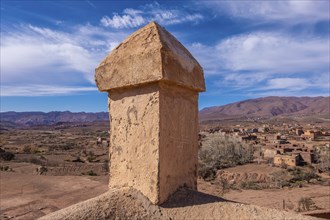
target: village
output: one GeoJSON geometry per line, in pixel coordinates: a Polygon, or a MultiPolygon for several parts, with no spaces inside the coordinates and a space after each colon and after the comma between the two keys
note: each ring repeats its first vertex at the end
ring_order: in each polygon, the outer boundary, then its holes
{"type": "Polygon", "coordinates": [[[284,123],[281,125],[267,124],[257,127],[242,125],[238,124],[230,126],[218,126],[214,128],[201,130],[201,133],[208,133],[217,134],[220,136],[235,139],[240,142],[244,142],[253,146],[253,154],[254,162],[259,164],[263,163],[272,164],[277,167],[281,167],[312,166],[319,172],[325,172],[329,166],[329,159],[330,132],[325,128],[316,126],[312,124],[305,125],[305,127],[295,124],[290,124],[284,123]]]}

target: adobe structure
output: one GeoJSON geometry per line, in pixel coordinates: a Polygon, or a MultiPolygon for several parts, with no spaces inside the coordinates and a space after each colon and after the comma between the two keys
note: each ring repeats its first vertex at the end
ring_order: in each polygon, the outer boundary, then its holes
{"type": "Polygon", "coordinates": [[[173,36],[155,22],[152,22],[134,33],[126,39],[109,54],[99,65],[96,69],[95,80],[100,91],[108,92],[108,105],[110,117],[110,175],[109,188],[131,187],[137,189],[154,204],[161,204],[181,186],[196,189],[197,181],[198,146],[198,93],[205,91],[203,69],[185,47],[173,36]]]}

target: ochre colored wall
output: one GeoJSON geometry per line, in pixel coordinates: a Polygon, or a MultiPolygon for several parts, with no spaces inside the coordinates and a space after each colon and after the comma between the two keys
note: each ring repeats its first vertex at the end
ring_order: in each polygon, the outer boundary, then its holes
{"type": "Polygon", "coordinates": [[[110,134],[110,173],[109,188],[119,188],[127,186],[132,187],[139,190],[154,203],[158,203],[159,147],[159,88],[158,84],[148,84],[148,85],[137,87],[131,87],[127,89],[113,90],[109,93],[110,134]]]}
{"type": "Polygon", "coordinates": [[[179,186],[186,186],[196,190],[197,178],[198,148],[198,93],[178,86],[164,83],[160,83],[161,87],[160,94],[160,153],[160,202],[165,201],[169,195],[176,191],[179,186]]]}

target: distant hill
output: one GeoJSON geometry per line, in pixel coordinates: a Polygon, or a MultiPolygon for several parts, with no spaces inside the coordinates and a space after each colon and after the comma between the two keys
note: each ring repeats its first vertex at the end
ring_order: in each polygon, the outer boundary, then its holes
{"type": "Polygon", "coordinates": [[[330,97],[283,97],[271,96],[262,98],[252,99],[225,105],[206,108],[202,109],[199,113],[200,121],[215,120],[227,119],[232,118],[237,118],[245,116],[248,117],[268,117],[282,115],[287,115],[296,116],[300,115],[323,114],[330,114],[330,97]]]}
{"type": "Polygon", "coordinates": [[[12,124],[29,126],[34,125],[51,125],[64,122],[80,123],[100,121],[108,121],[109,117],[107,112],[91,113],[80,112],[78,113],[74,113],[67,111],[61,112],[55,111],[47,113],[41,112],[4,112],[0,113],[0,118],[1,124],[12,124]]]}
{"type": "MultiPolygon", "coordinates": [[[[289,115],[293,116],[304,115],[316,115],[314,114],[330,115],[330,97],[277,97],[273,96],[262,98],[252,99],[225,105],[205,108],[199,112],[200,121],[207,121],[238,118],[243,117],[269,117],[281,115],[289,115]]],[[[66,122],[77,123],[81,123],[101,121],[109,121],[108,112],[88,113],[83,112],[75,113],[67,111],[61,112],[55,111],[50,113],[38,112],[4,112],[0,113],[0,117],[1,127],[9,128],[18,125],[30,126],[37,125],[52,125],[66,122]]]]}

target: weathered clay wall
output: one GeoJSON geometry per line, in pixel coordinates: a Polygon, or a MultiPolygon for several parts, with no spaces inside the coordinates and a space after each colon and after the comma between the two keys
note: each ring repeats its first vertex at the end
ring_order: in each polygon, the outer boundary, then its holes
{"type": "Polygon", "coordinates": [[[198,145],[198,93],[194,91],[188,90],[173,84],[168,84],[160,81],[160,146],[159,155],[160,161],[160,175],[159,179],[160,185],[160,203],[164,202],[168,197],[171,194],[177,190],[179,186],[185,185],[190,188],[196,189],[197,181],[198,145]]]}
{"type": "Polygon", "coordinates": [[[126,39],[109,54],[99,65],[96,69],[95,81],[98,87],[101,91],[108,91],[113,89],[154,82],[164,80],[171,81],[177,84],[199,91],[205,91],[205,86],[202,67],[193,57],[187,49],[168,32],[156,23],[152,22],[150,24],[134,33],[126,39]]]}
{"type": "Polygon", "coordinates": [[[119,188],[127,186],[132,187],[139,190],[155,204],[159,204],[165,201],[170,195],[176,191],[179,186],[186,186],[196,190],[197,171],[198,131],[198,93],[167,82],[157,82],[138,87],[132,87],[125,89],[118,89],[112,90],[109,94],[110,132],[110,177],[109,186],[112,188],[119,188]]]}
{"type": "Polygon", "coordinates": [[[110,188],[119,188],[127,186],[132,187],[139,190],[154,203],[158,203],[158,192],[159,144],[159,85],[156,83],[138,87],[131,87],[127,89],[113,90],[109,93],[110,132],[110,177],[109,184],[110,188]]]}
{"type": "Polygon", "coordinates": [[[158,29],[152,25],[146,27],[140,31],[134,33],[126,39],[111,52],[99,65],[96,69],[96,75],[95,79],[99,88],[103,91],[110,89],[125,87],[150,82],[157,81],[162,77],[161,57],[160,50],[161,46],[158,34],[158,29]]]}
{"type": "Polygon", "coordinates": [[[132,187],[139,190],[155,204],[159,204],[163,202],[181,186],[185,186],[196,189],[197,174],[198,112],[198,92],[206,91],[202,67],[184,46],[173,36],[155,22],[152,22],[134,33],[126,39],[103,60],[96,69],[95,79],[99,90],[109,92],[110,132],[110,188],[132,187]]]}

